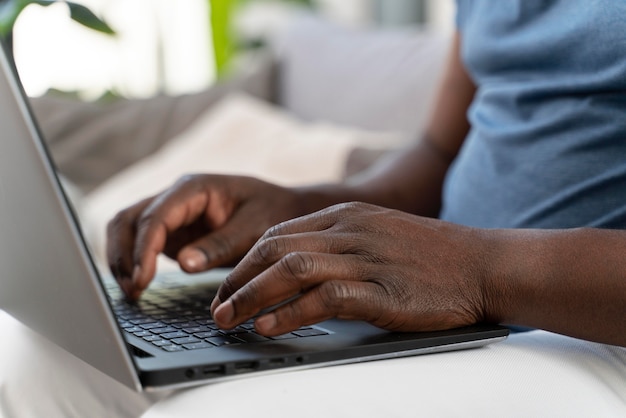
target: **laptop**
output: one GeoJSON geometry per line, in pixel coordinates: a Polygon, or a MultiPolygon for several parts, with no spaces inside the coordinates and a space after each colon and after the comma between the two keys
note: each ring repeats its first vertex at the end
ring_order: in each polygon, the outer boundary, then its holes
{"type": "Polygon", "coordinates": [[[275,338],[266,338],[255,333],[251,322],[229,331],[217,329],[210,316],[209,307],[215,290],[229,270],[218,270],[190,277],[175,273],[160,275],[138,303],[127,302],[107,272],[98,270],[81,230],[79,221],[62,187],[13,66],[3,51],[0,55],[0,220],[0,307],[29,327],[97,369],[137,391],[178,388],[259,374],[351,363],[478,347],[506,339],[508,328],[487,324],[440,332],[398,333],[385,331],[363,322],[331,320],[275,338]]]}

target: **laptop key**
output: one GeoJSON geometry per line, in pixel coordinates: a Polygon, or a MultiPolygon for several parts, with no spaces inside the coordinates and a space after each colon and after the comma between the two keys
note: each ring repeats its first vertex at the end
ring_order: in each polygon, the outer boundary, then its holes
{"type": "Polygon", "coordinates": [[[142,339],[149,342],[160,341],[165,341],[167,340],[163,340],[160,336],[156,335],[149,335],[142,337],[142,339]]]}
{"type": "Polygon", "coordinates": [[[182,345],[186,344],[190,344],[199,342],[202,341],[194,337],[183,337],[185,338],[180,338],[169,340],[172,342],[176,344],[182,345]]]}
{"type": "Polygon", "coordinates": [[[242,327],[239,326],[231,330],[222,330],[222,333],[226,335],[231,335],[236,334],[249,332],[248,331],[242,327]]]}
{"type": "Polygon", "coordinates": [[[207,342],[197,342],[199,343],[185,344],[184,343],[183,347],[189,350],[194,350],[208,348],[213,348],[216,346],[207,342]]]}
{"type": "Polygon", "coordinates": [[[270,337],[270,339],[275,340],[284,340],[298,338],[298,336],[292,333],[285,333],[287,334],[277,335],[279,336],[270,337]]]}
{"type": "Polygon", "coordinates": [[[169,333],[178,332],[179,330],[173,327],[165,326],[167,327],[158,328],[154,328],[150,330],[152,333],[159,334],[169,333]]]}
{"type": "Polygon", "coordinates": [[[198,338],[203,339],[219,336],[223,335],[220,331],[214,330],[210,330],[205,332],[194,333],[194,336],[198,338]]]}
{"type": "Polygon", "coordinates": [[[135,319],[128,321],[131,323],[138,326],[149,323],[153,323],[154,321],[153,319],[144,317],[142,318],[135,319]]]}
{"type": "Polygon", "coordinates": [[[208,338],[205,341],[210,343],[216,346],[220,346],[234,344],[242,343],[244,341],[228,336],[220,336],[216,337],[208,338]]]}
{"type": "Polygon", "coordinates": [[[143,329],[137,326],[132,326],[134,327],[130,327],[124,328],[124,332],[125,331],[129,333],[132,333],[139,332],[143,331],[143,329]]]}
{"type": "Polygon", "coordinates": [[[257,342],[270,341],[270,339],[268,338],[255,333],[247,332],[245,333],[232,334],[229,336],[239,339],[243,340],[245,342],[252,343],[257,342]]]}
{"type": "Polygon", "coordinates": [[[162,338],[169,339],[169,340],[174,339],[190,337],[188,336],[190,335],[181,331],[176,331],[178,332],[175,332],[160,334],[162,338]]]}
{"type": "Polygon", "coordinates": [[[172,326],[177,324],[187,322],[187,320],[188,319],[175,316],[177,317],[171,316],[177,314],[170,314],[170,318],[167,318],[161,319],[161,322],[172,326]]]}
{"type": "Polygon", "coordinates": [[[176,352],[183,351],[184,349],[183,347],[174,345],[169,345],[171,346],[166,346],[160,347],[164,350],[170,352],[176,352]]]}
{"type": "Polygon", "coordinates": [[[203,332],[207,332],[211,330],[211,329],[205,326],[197,326],[195,327],[187,328],[183,328],[182,331],[191,334],[199,333],[203,332]]]}
{"type": "Polygon", "coordinates": [[[154,329],[166,327],[164,326],[166,325],[160,322],[150,322],[138,326],[141,326],[139,327],[145,330],[149,330],[154,329]]]}
{"type": "Polygon", "coordinates": [[[187,322],[175,323],[171,325],[177,328],[190,328],[197,327],[199,324],[195,322],[189,322],[189,321],[187,322]]]}
{"type": "Polygon", "coordinates": [[[151,341],[152,344],[158,347],[167,346],[171,345],[173,344],[169,341],[160,339],[162,340],[151,341]]]}
{"type": "Polygon", "coordinates": [[[328,335],[328,333],[318,329],[312,328],[310,329],[303,329],[294,331],[293,334],[294,334],[301,337],[306,337],[315,336],[328,335]]]}
{"type": "Polygon", "coordinates": [[[203,325],[210,326],[214,326],[215,324],[215,323],[212,319],[208,318],[204,318],[206,319],[198,319],[194,321],[198,323],[198,324],[203,325]]]}

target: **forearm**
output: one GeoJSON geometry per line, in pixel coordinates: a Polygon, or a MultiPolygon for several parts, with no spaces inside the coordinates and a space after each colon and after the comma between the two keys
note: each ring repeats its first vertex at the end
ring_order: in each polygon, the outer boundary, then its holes
{"type": "Polygon", "coordinates": [[[485,260],[488,264],[484,291],[487,296],[486,319],[495,322],[520,325],[544,329],[584,339],[617,345],[626,346],[626,233],[622,231],[587,229],[552,231],[524,230],[507,230],[487,231],[491,247],[486,254],[496,255],[485,260]]]}

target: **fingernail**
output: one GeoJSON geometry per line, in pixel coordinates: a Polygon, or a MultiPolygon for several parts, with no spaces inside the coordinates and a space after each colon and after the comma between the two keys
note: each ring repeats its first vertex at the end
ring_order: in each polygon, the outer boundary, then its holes
{"type": "Polygon", "coordinates": [[[276,315],[272,313],[260,317],[256,320],[255,325],[257,329],[261,332],[267,332],[271,331],[276,327],[277,323],[276,315]]]}
{"type": "Polygon", "coordinates": [[[228,324],[232,322],[235,313],[234,308],[231,301],[228,300],[222,304],[217,308],[215,312],[214,319],[224,324],[228,324]]]}
{"type": "Polygon", "coordinates": [[[190,270],[199,270],[203,269],[207,265],[208,261],[207,255],[203,251],[196,249],[190,249],[185,252],[184,259],[185,267],[190,270]]]}

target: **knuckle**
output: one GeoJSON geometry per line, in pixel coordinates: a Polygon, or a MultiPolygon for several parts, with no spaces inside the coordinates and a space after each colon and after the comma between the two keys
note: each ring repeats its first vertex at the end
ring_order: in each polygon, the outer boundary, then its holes
{"type": "Polygon", "coordinates": [[[137,231],[141,231],[149,229],[154,225],[158,225],[161,221],[160,217],[152,210],[148,209],[142,213],[136,221],[136,227],[137,231]]]}
{"type": "Polygon", "coordinates": [[[254,282],[250,282],[245,286],[238,291],[232,294],[230,298],[233,305],[235,311],[237,315],[256,313],[252,310],[255,305],[256,297],[254,296],[258,294],[258,286],[254,282]]]}
{"type": "Polygon", "coordinates": [[[358,202],[352,201],[354,202],[348,202],[343,205],[343,210],[345,211],[352,212],[356,211],[361,210],[364,204],[362,202],[358,202]]]}
{"type": "Polygon", "coordinates": [[[208,254],[210,254],[217,258],[229,257],[233,254],[234,250],[234,246],[232,242],[225,236],[220,234],[213,234],[208,236],[202,246],[204,251],[208,254]]]}
{"type": "Polygon", "coordinates": [[[340,214],[345,216],[360,212],[366,209],[369,205],[361,202],[355,201],[347,202],[339,204],[335,206],[335,210],[340,214]]]}
{"type": "Polygon", "coordinates": [[[285,306],[281,309],[279,314],[277,317],[279,325],[284,327],[288,327],[299,326],[302,321],[304,317],[304,313],[302,307],[297,303],[293,303],[285,306]]]}
{"type": "Polygon", "coordinates": [[[296,279],[304,279],[312,275],[315,269],[315,263],[312,258],[301,253],[295,252],[291,252],[281,259],[277,266],[278,270],[283,276],[292,277],[296,279]]]}
{"type": "Polygon", "coordinates": [[[218,293],[218,297],[221,301],[225,301],[233,295],[237,289],[230,276],[228,276],[222,283],[220,286],[218,293]]]}
{"type": "Polygon", "coordinates": [[[334,314],[338,313],[346,304],[348,302],[354,299],[350,286],[345,282],[341,281],[330,281],[322,284],[319,288],[321,303],[326,310],[334,314]]]}
{"type": "Polygon", "coordinates": [[[256,253],[256,261],[260,264],[264,264],[273,263],[280,258],[280,256],[284,253],[285,247],[285,241],[279,238],[268,238],[260,241],[256,253]]]}
{"type": "Polygon", "coordinates": [[[253,296],[257,294],[256,286],[252,281],[243,288],[233,294],[230,299],[235,307],[235,309],[239,314],[243,309],[243,307],[247,306],[254,301],[255,297],[253,296]]]}
{"type": "Polygon", "coordinates": [[[262,239],[269,239],[277,237],[283,235],[284,226],[282,222],[269,228],[263,235],[262,239]]]}

